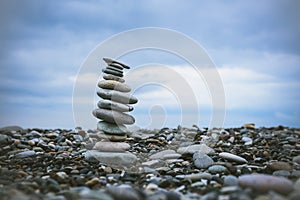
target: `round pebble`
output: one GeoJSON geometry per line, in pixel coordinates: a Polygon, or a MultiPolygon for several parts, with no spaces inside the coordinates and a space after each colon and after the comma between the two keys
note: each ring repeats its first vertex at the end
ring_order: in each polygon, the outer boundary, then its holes
{"type": "Polygon", "coordinates": [[[211,158],[207,155],[203,153],[197,152],[195,152],[193,156],[193,159],[195,167],[199,169],[205,169],[214,164],[214,162],[212,158],[211,158]]]}

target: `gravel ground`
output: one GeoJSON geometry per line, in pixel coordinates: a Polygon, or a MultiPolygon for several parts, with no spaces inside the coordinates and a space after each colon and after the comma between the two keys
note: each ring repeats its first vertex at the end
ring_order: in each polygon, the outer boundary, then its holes
{"type": "Polygon", "coordinates": [[[300,129],[280,126],[267,128],[263,127],[257,128],[252,124],[246,124],[239,128],[215,129],[199,128],[195,125],[191,128],[164,128],[160,130],[137,130],[131,133],[124,142],[131,146],[127,151],[136,156],[136,162],[128,166],[122,166],[122,160],[119,166],[102,162],[94,158],[91,153],[95,151],[94,146],[100,139],[98,130],[82,130],[79,126],[73,130],[53,129],[26,129],[16,126],[4,127],[0,129],[0,199],[28,200],[35,199],[60,200],[70,199],[97,199],[101,200],[126,199],[166,199],[170,200],[183,199],[255,199],[259,200],[270,199],[300,199],[300,129]]]}

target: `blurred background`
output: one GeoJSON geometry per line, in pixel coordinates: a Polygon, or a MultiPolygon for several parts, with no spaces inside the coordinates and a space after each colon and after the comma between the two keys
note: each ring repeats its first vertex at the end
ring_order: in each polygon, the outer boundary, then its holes
{"type": "MultiPolygon", "coordinates": [[[[275,126],[280,125],[300,127],[300,43],[299,39],[300,31],[300,2],[296,0],[264,0],[259,2],[247,1],[190,1],[152,0],[148,1],[128,0],[124,1],[118,0],[107,1],[101,0],[73,1],[3,0],[0,4],[0,67],[0,126],[19,125],[25,128],[73,128],[78,125],[73,120],[72,98],[74,82],[82,64],[90,53],[97,45],[113,35],[135,28],[156,27],[172,29],[190,37],[200,44],[206,51],[215,64],[222,80],[226,99],[226,110],[225,127],[238,127],[245,123],[251,122],[259,126],[275,126]]],[[[133,113],[139,126],[148,126],[150,122],[149,113],[158,117],[166,112],[162,107],[168,107],[166,117],[173,115],[163,126],[176,127],[180,122],[180,109],[171,93],[155,86],[137,91],[136,96],[141,100],[133,113]]],[[[134,67],[150,62],[163,64],[173,68],[181,74],[190,75],[188,66],[179,58],[166,52],[144,51],[125,56],[119,60],[134,67]]],[[[208,91],[203,91],[203,94],[197,93],[202,122],[198,125],[202,127],[208,126],[211,110],[208,91]]],[[[85,128],[96,128],[96,118],[95,125],[88,123],[79,125],[85,128]]],[[[101,76],[101,68],[105,66],[99,57],[99,73],[95,76],[101,76]]],[[[193,87],[199,87],[196,80],[188,82],[193,87]]],[[[160,128],[161,124],[154,124],[150,128],[160,128]]],[[[191,114],[191,119],[198,113],[191,114]]],[[[190,126],[195,122],[191,120],[190,126]]]]}

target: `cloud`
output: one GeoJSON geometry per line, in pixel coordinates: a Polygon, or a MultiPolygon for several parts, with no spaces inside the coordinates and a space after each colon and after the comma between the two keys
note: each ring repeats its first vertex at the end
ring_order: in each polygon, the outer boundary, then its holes
{"type": "MultiPolygon", "coordinates": [[[[240,2],[236,1],[228,3],[217,1],[204,2],[200,1],[178,2],[168,1],[125,1],[64,1],[59,3],[34,1],[22,2],[12,0],[0,2],[0,24],[1,28],[0,39],[1,45],[0,58],[1,123],[3,125],[17,121],[26,126],[51,126],[59,125],[72,127],[73,123],[69,119],[65,123],[56,114],[62,115],[66,118],[72,115],[71,103],[74,80],[81,64],[90,51],[100,42],[114,34],[133,28],[148,26],[156,26],[174,29],[190,36],[205,47],[215,62],[223,82],[226,95],[227,115],[227,124],[240,123],[244,120],[257,121],[261,123],[275,124],[282,122],[291,125],[299,125],[299,79],[300,47],[299,39],[300,29],[298,25],[299,14],[298,10],[299,2],[291,0],[285,1],[240,2]]],[[[134,66],[150,63],[158,63],[169,67],[169,71],[134,70],[127,72],[136,75],[127,82],[134,88],[138,88],[146,79],[149,84],[139,88],[135,93],[141,99],[134,112],[139,121],[155,105],[162,105],[170,118],[165,122],[175,127],[178,122],[178,113],[183,110],[192,124],[199,117],[191,112],[195,105],[199,107],[201,113],[200,122],[208,125],[212,106],[210,93],[203,78],[199,75],[180,58],[165,52],[155,52],[150,50],[124,55],[121,59],[134,66]],[[160,84],[150,84],[151,80],[160,84]],[[171,70],[172,74],[167,73],[171,70]]],[[[83,74],[76,80],[86,87],[95,87],[103,63],[90,63],[99,66],[99,74],[83,74]]],[[[77,103],[88,106],[79,112],[89,112],[94,107],[97,96],[89,94],[84,89],[77,103]]],[[[124,47],[137,39],[133,37],[111,48],[111,51],[124,47]]],[[[163,121],[163,112],[159,108],[152,114],[163,121]]],[[[173,45],[181,48],[185,48],[175,41],[173,45]]],[[[94,127],[95,119],[87,127],[94,127]]],[[[198,54],[190,50],[191,55],[198,54]]]]}

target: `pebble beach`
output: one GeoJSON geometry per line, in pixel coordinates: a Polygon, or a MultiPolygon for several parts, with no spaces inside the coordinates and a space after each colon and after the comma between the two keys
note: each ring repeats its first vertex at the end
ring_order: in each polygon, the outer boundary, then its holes
{"type": "Polygon", "coordinates": [[[237,128],[220,128],[208,129],[195,126],[188,128],[179,126],[175,128],[166,128],[151,130],[145,130],[141,129],[130,132],[125,140],[112,146],[109,141],[101,138],[102,132],[98,130],[84,130],[79,127],[70,130],[56,129],[23,128],[18,126],[8,126],[0,129],[0,199],[9,200],[45,199],[50,200],[88,199],[103,200],[144,199],[149,200],[164,199],[169,200],[184,199],[218,199],[222,200],[233,199],[300,199],[300,129],[281,126],[273,127],[257,127],[253,124],[246,124],[237,128]]]}

